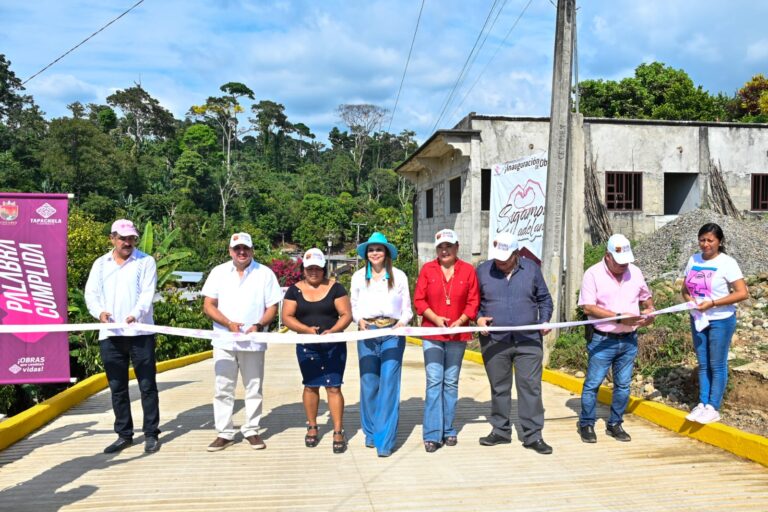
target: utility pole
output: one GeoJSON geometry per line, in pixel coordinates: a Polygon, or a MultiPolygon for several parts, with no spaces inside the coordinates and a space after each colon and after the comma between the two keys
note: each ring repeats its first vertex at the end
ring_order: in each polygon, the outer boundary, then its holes
{"type": "MultiPolygon", "coordinates": [[[[359,243],[360,237],[360,227],[363,226],[367,226],[367,223],[356,223],[354,222],[350,224],[357,227],[356,244],[356,246],[358,246],[360,242],[359,243]]],[[[359,262],[359,256],[355,250],[355,269],[357,269],[359,262]]]]}
{"type": "MultiPolygon", "coordinates": [[[[542,263],[542,271],[554,303],[552,321],[559,321],[561,317],[564,252],[564,216],[566,200],[567,173],[569,161],[569,148],[571,112],[570,97],[571,93],[573,36],[575,21],[575,0],[558,0],[557,5],[556,32],[555,40],[548,156],[548,167],[542,263]]],[[[544,362],[548,361],[552,345],[558,333],[554,331],[544,342],[544,362]]]]}

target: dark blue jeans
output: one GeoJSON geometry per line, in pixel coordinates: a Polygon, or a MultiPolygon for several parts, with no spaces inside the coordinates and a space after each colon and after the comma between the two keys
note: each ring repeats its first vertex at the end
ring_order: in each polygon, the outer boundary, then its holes
{"type": "Polygon", "coordinates": [[[622,423],[624,414],[629,400],[630,388],[634,363],[638,348],[636,332],[620,337],[608,336],[595,332],[587,345],[589,358],[587,372],[583,387],[581,402],[581,411],[579,424],[583,426],[595,424],[597,394],[599,387],[605,378],[609,369],[613,369],[613,388],[611,408],[608,424],[613,425],[622,423]]]}
{"type": "Polygon", "coordinates": [[[118,436],[130,439],[134,434],[129,392],[129,363],[132,362],[140,389],[143,414],[143,431],[146,437],[156,437],[159,433],[159,401],[156,381],[155,336],[150,334],[135,336],[114,336],[100,341],[100,351],[110,389],[113,409],[115,416],[114,429],[118,436]]]}
{"type": "Polygon", "coordinates": [[[691,329],[694,346],[699,365],[698,371],[700,392],[699,401],[705,405],[710,404],[716,411],[720,409],[728,378],[728,352],[736,326],[736,314],[720,320],[711,320],[708,326],[700,332],[696,331],[692,318],[691,321],[691,329]]]}

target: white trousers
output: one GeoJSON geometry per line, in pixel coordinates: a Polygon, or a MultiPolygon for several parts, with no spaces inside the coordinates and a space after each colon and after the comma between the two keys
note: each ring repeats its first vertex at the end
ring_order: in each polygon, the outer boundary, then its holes
{"type": "Polygon", "coordinates": [[[213,354],[215,373],[215,392],[213,403],[215,427],[219,437],[230,440],[234,438],[236,432],[233,422],[233,414],[238,371],[242,377],[245,393],[245,420],[240,429],[244,437],[258,434],[260,421],[262,413],[262,389],[265,355],[264,351],[231,351],[214,347],[213,354]]]}

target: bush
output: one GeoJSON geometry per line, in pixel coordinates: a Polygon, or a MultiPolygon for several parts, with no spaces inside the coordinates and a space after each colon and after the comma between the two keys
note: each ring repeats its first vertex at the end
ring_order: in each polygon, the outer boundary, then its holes
{"type": "MultiPolygon", "coordinates": [[[[192,301],[182,300],[178,294],[166,296],[164,301],[155,303],[154,308],[154,320],[159,325],[189,328],[206,329],[211,329],[212,324],[210,319],[203,312],[203,298],[192,301]]],[[[156,357],[158,361],[172,359],[209,350],[211,341],[207,339],[194,338],[157,334],[156,357]]]]}
{"type": "Polygon", "coordinates": [[[584,271],[590,267],[598,262],[604,257],[606,250],[606,244],[605,243],[595,246],[585,244],[584,251],[584,271]]]}
{"type": "Polygon", "coordinates": [[[288,259],[274,259],[270,262],[269,266],[275,274],[281,287],[289,287],[302,279],[302,263],[301,259],[294,260],[288,259]]]}
{"type": "Polygon", "coordinates": [[[563,367],[573,369],[581,369],[586,371],[587,365],[587,351],[583,325],[575,328],[569,329],[560,334],[555,343],[550,355],[549,368],[559,368],[563,367]]]}

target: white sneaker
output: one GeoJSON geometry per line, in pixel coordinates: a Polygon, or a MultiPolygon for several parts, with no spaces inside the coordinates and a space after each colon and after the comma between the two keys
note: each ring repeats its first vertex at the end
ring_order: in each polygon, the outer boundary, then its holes
{"type": "Polygon", "coordinates": [[[704,411],[705,407],[703,403],[699,403],[696,407],[692,409],[690,413],[686,416],[686,420],[693,422],[697,422],[698,420],[699,415],[704,411]]]}
{"type": "Polygon", "coordinates": [[[696,420],[699,423],[703,424],[707,424],[719,421],[721,417],[720,416],[718,411],[708,404],[704,409],[698,416],[696,420]]]}

